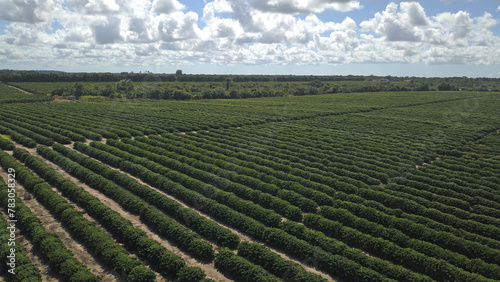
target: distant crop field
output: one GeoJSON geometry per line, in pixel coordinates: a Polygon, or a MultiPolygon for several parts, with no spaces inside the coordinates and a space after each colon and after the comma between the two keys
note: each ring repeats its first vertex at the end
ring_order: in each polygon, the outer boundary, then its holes
{"type": "MultiPolygon", "coordinates": [[[[0,164],[2,168],[0,184],[1,226],[15,224],[18,261],[16,279],[102,281],[337,281],[500,281],[500,93],[469,91],[396,91],[283,96],[241,99],[206,99],[172,100],[111,98],[99,101],[60,102],[43,100],[24,103],[27,94],[0,84],[0,164]]],[[[307,84],[273,81],[266,83],[233,82],[228,88],[285,91],[307,84]]],[[[211,88],[209,81],[195,84],[173,82],[164,87],[211,88]]],[[[40,84],[16,83],[20,87],[38,93],[52,90],[40,84]]],[[[8,232],[1,237],[3,262],[9,263],[8,232]]],[[[335,82],[328,82],[318,87],[333,87],[335,82]]],[[[223,81],[211,87],[225,89],[223,81]]],[[[12,279],[8,272],[6,267],[3,276],[12,279]]]]}
{"type": "Polygon", "coordinates": [[[10,85],[32,93],[51,96],[57,99],[80,99],[88,100],[95,96],[100,97],[101,100],[118,98],[144,100],[189,100],[212,99],[242,99],[267,97],[306,96],[326,94],[349,93],[398,92],[425,92],[448,91],[498,92],[500,88],[500,80],[491,78],[468,78],[464,77],[442,78],[353,76],[269,76],[249,75],[245,76],[231,75],[212,75],[132,74],[75,74],[45,75],[33,73],[13,76],[0,76],[0,78],[10,85]]]}
{"type": "Polygon", "coordinates": [[[17,89],[8,86],[4,84],[0,84],[0,104],[21,103],[38,102],[49,101],[53,99],[49,96],[39,95],[35,95],[28,93],[21,92],[17,89]]]}

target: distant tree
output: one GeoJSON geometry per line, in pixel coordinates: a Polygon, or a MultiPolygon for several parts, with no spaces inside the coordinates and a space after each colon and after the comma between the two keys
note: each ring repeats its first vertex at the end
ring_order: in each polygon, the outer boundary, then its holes
{"type": "Polygon", "coordinates": [[[184,75],[183,74],[182,70],[177,70],[175,74],[178,76],[184,75]]]}
{"type": "Polygon", "coordinates": [[[101,92],[101,95],[107,97],[111,96],[112,95],[116,92],[116,85],[114,84],[107,84],[103,89],[101,92]]]}
{"type": "Polygon", "coordinates": [[[441,91],[448,91],[452,90],[451,85],[448,83],[443,83],[445,82],[441,83],[438,87],[438,90],[441,91]]]}
{"type": "Polygon", "coordinates": [[[133,91],[134,93],[135,87],[133,83],[130,79],[125,79],[127,80],[120,80],[120,81],[116,83],[116,87],[117,93],[118,91],[120,95],[118,96],[122,97],[124,96],[128,98],[134,98],[133,91]]]}
{"type": "Polygon", "coordinates": [[[429,91],[430,89],[429,90],[429,85],[427,84],[422,84],[414,88],[415,91],[429,91]]]}
{"type": "Polygon", "coordinates": [[[308,84],[313,87],[318,88],[322,87],[324,85],[323,82],[320,81],[316,79],[316,80],[313,81],[308,84]]]}
{"type": "Polygon", "coordinates": [[[74,96],[78,98],[84,95],[85,91],[85,88],[83,83],[82,83],[79,82],[74,85],[74,96]]]}
{"type": "Polygon", "coordinates": [[[229,93],[231,99],[241,98],[241,93],[235,90],[231,90],[230,95],[229,93]]]}

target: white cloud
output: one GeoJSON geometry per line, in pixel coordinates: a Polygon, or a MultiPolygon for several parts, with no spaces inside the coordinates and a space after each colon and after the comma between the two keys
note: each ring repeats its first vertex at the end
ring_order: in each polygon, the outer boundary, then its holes
{"type": "Polygon", "coordinates": [[[4,1],[9,10],[0,10],[0,19],[11,21],[0,35],[0,63],[30,66],[37,62],[36,68],[41,68],[45,62],[50,69],[59,66],[95,65],[144,66],[186,65],[203,63],[227,65],[236,64],[254,65],[263,64],[298,65],[359,63],[415,63],[438,64],[452,63],[469,64],[500,64],[500,39],[490,29],[499,23],[492,14],[485,12],[483,16],[475,17],[464,11],[428,15],[422,5],[417,2],[390,3],[384,10],[376,13],[365,21],[358,22],[348,17],[327,21],[314,13],[330,9],[338,11],[361,7],[358,1],[313,0],[303,1],[263,0],[213,0],[205,4],[202,16],[188,9],[177,0],[109,0],[67,0],[63,6],[62,0],[44,1],[33,1],[34,5],[28,7],[22,1],[4,1]],[[56,21],[63,27],[51,30],[51,24],[56,21]]]}
{"type": "Polygon", "coordinates": [[[415,26],[423,25],[427,22],[425,14],[422,9],[415,8],[414,5],[421,6],[416,3],[403,3],[401,5],[401,9],[398,13],[398,5],[394,3],[389,4],[386,8],[386,10],[381,13],[376,13],[374,17],[370,20],[361,22],[360,25],[363,31],[370,32],[381,35],[388,41],[419,41],[420,37],[416,33],[415,26]]]}
{"type": "Polygon", "coordinates": [[[428,25],[429,21],[424,10],[422,6],[416,2],[402,2],[400,5],[404,16],[407,16],[409,20],[409,23],[414,26],[424,26],[428,25]]]}
{"type": "Polygon", "coordinates": [[[255,0],[250,3],[253,7],[266,12],[272,12],[294,14],[298,14],[319,13],[324,11],[328,9],[331,9],[343,12],[347,12],[356,9],[361,9],[362,7],[358,1],[342,0],[304,0],[300,1],[278,0],[255,0]]]}
{"type": "Polygon", "coordinates": [[[467,37],[472,29],[473,22],[468,13],[463,11],[458,11],[460,12],[454,14],[446,12],[447,13],[442,13],[436,16],[435,19],[438,24],[441,25],[442,29],[452,32],[452,39],[458,39],[467,37]]]}
{"type": "Polygon", "coordinates": [[[92,26],[94,34],[95,40],[98,44],[104,44],[115,43],[123,41],[123,37],[120,33],[121,27],[121,19],[117,17],[111,16],[106,19],[106,21],[92,26]]]}
{"type": "Polygon", "coordinates": [[[82,13],[89,14],[109,14],[118,13],[120,10],[120,5],[114,0],[66,0],[66,4],[68,8],[82,13]]]}
{"type": "Polygon", "coordinates": [[[61,0],[36,0],[28,1],[6,0],[2,0],[1,3],[2,7],[0,10],[0,19],[6,21],[15,22],[36,23],[50,21],[52,18],[52,14],[53,10],[56,6],[61,5],[61,0]]]}
{"type": "Polygon", "coordinates": [[[179,11],[185,8],[185,6],[177,1],[178,0],[154,0],[152,5],[154,12],[159,13],[168,14],[179,11]]]}
{"type": "Polygon", "coordinates": [[[34,25],[23,23],[13,23],[9,25],[10,29],[5,35],[4,40],[7,44],[10,44],[20,46],[36,46],[42,44],[50,43],[51,39],[43,30],[43,26],[39,25],[34,25]]]}
{"type": "Polygon", "coordinates": [[[225,0],[215,0],[215,1],[207,3],[204,7],[203,12],[203,20],[207,22],[209,22],[214,18],[217,13],[229,13],[233,12],[233,10],[230,4],[225,0]]]}
{"type": "Polygon", "coordinates": [[[197,38],[200,31],[199,27],[197,26],[198,16],[195,12],[189,12],[185,14],[181,12],[177,12],[170,15],[160,15],[158,24],[159,38],[163,41],[170,42],[174,41],[178,41],[197,38]]]}
{"type": "Polygon", "coordinates": [[[304,20],[298,19],[291,15],[283,14],[260,13],[253,16],[252,22],[258,27],[252,36],[254,41],[265,43],[305,44],[312,39],[313,34],[319,34],[333,29],[333,24],[321,22],[315,15],[307,16],[304,20]]]}

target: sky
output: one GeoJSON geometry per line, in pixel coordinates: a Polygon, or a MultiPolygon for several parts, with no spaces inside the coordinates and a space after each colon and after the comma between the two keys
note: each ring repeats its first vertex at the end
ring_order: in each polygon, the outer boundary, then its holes
{"type": "Polygon", "coordinates": [[[0,69],[33,70],[55,70],[71,72],[135,72],[174,73],[179,69],[188,74],[283,74],[306,75],[356,75],[500,77],[500,0],[355,1],[347,0],[200,0],[193,1],[177,0],[0,0],[0,69]]]}

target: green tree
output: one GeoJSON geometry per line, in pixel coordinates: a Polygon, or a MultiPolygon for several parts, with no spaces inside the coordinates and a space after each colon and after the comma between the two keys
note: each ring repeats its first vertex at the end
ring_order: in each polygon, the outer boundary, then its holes
{"type": "Polygon", "coordinates": [[[73,90],[73,95],[77,98],[78,98],[84,95],[85,91],[85,88],[83,83],[79,82],[77,83],[75,83],[73,90]]]}
{"type": "Polygon", "coordinates": [[[438,90],[441,91],[448,91],[452,90],[452,88],[450,84],[448,83],[443,83],[445,82],[441,83],[438,87],[438,90]]]}

